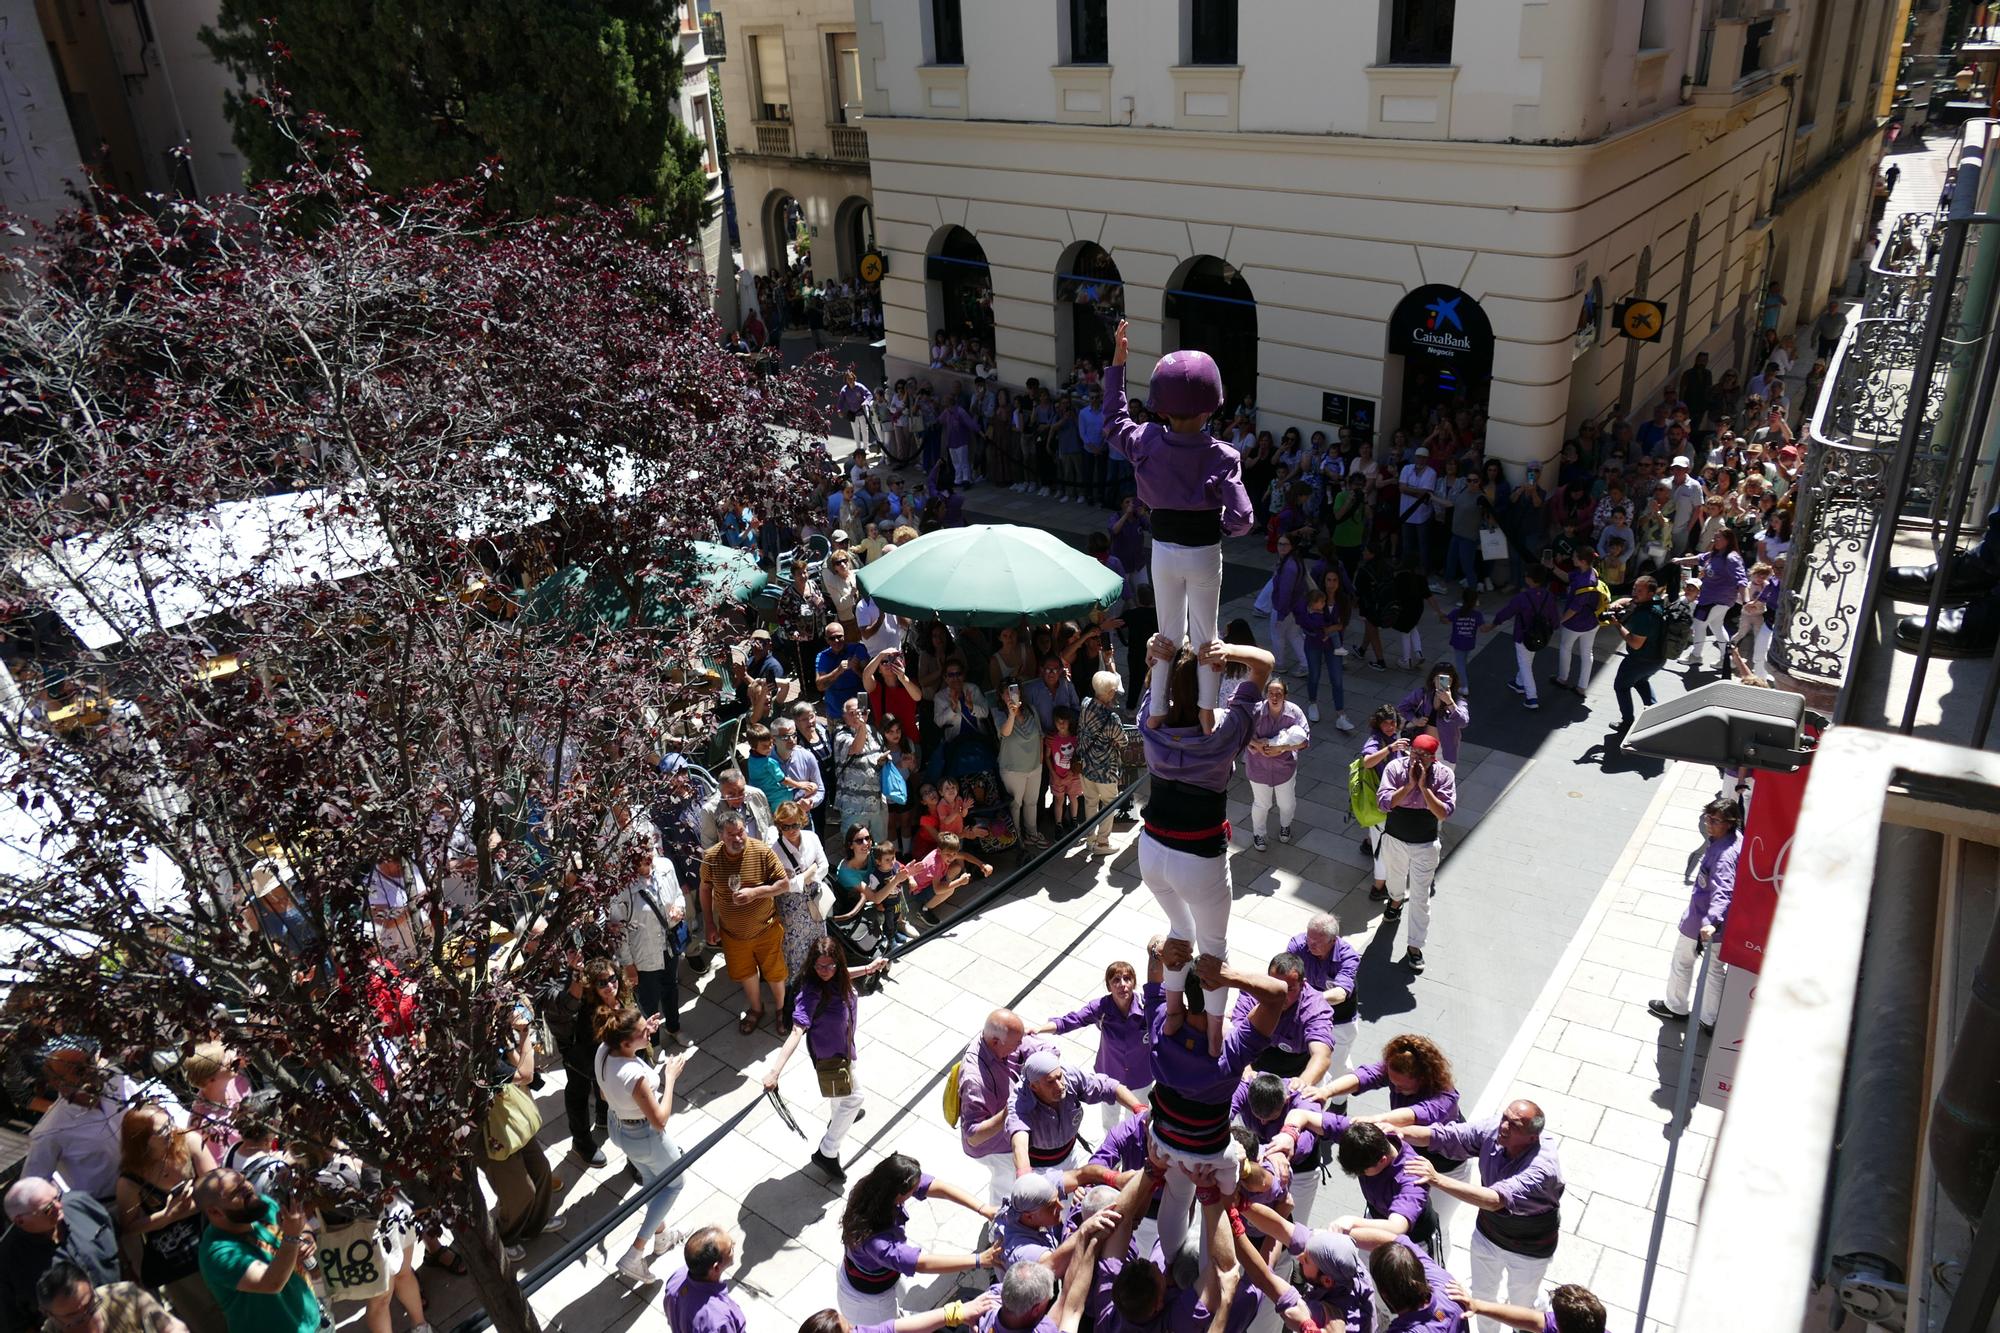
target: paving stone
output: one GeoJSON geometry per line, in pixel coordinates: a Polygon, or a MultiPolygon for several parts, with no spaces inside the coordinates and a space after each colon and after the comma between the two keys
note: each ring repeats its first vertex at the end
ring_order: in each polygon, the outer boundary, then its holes
{"type": "Polygon", "coordinates": [[[1628,1070],[1638,1054],[1639,1043],[1629,1038],[1570,1022],[1552,1048],[1556,1053],[1576,1058],[1582,1062],[1628,1070]]]}
{"type": "MultiPolygon", "coordinates": [[[[1593,1195],[1579,1226],[1579,1234],[1605,1245],[1606,1249],[1642,1259],[1647,1253],[1653,1221],[1651,1209],[1630,1204],[1601,1193],[1593,1195]]],[[[1692,1226],[1669,1218],[1665,1224],[1659,1258],[1661,1264],[1680,1272],[1686,1272],[1692,1249],[1694,1230],[1692,1226]]]]}
{"type": "Polygon", "coordinates": [[[1651,1207],[1660,1177],[1660,1169],[1647,1162],[1585,1141],[1567,1140],[1560,1147],[1565,1180],[1573,1180],[1593,1198],[1602,1195],[1633,1205],[1651,1207]]]}
{"type": "Polygon", "coordinates": [[[1538,1049],[1532,1049],[1525,1055],[1519,1074],[1523,1081],[1560,1092],[1570,1092],[1572,1080],[1583,1064],[1578,1059],[1538,1049]]]}

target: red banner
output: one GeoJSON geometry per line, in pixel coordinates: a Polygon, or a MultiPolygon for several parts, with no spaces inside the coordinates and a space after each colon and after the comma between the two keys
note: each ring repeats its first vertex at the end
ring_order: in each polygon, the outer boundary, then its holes
{"type": "Polygon", "coordinates": [[[1802,801],[1811,770],[1809,764],[1796,772],[1765,771],[1757,773],[1738,864],[1733,897],[1720,950],[1720,961],[1732,967],[1760,973],[1765,948],[1788,862],[1802,801]]]}

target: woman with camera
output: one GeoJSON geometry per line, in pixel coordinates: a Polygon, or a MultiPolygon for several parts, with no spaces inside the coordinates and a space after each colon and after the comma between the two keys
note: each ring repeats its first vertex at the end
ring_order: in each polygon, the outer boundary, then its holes
{"type": "Polygon", "coordinates": [[[1469,704],[1462,694],[1463,686],[1454,663],[1441,660],[1431,668],[1424,681],[1403,698],[1396,707],[1400,716],[1413,724],[1420,732],[1438,738],[1441,757],[1449,763],[1457,763],[1461,731],[1469,722],[1469,704]]]}
{"type": "Polygon", "coordinates": [[[121,1249],[145,1286],[159,1292],[173,1285],[168,1298],[176,1310],[198,1327],[197,1314],[213,1316],[209,1326],[220,1322],[221,1313],[199,1272],[198,1251],[204,1222],[194,1198],[194,1182],[217,1165],[198,1131],[177,1129],[167,1111],[155,1103],[140,1103],[125,1114],[119,1131],[120,1159],[115,1202],[121,1249]]]}
{"type": "Polygon", "coordinates": [[[585,964],[579,954],[572,952],[570,960],[573,971],[567,986],[559,984],[546,997],[544,1014],[556,1039],[565,1075],[565,1106],[573,1153],[591,1166],[604,1166],[607,1160],[593,1131],[605,1130],[607,1113],[604,1099],[594,1090],[591,1062],[597,1041],[597,1026],[601,1018],[622,1004],[618,967],[608,958],[596,958],[585,964]]]}
{"type": "MultiPolygon", "coordinates": [[[[687,1051],[667,1058],[656,1068],[638,1054],[651,1043],[662,1019],[643,1016],[637,1008],[629,1005],[601,1016],[597,1029],[601,1042],[594,1057],[594,1071],[599,1092],[610,1109],[611,1137],[646,1186],[668,1172],[681,1156],[668,1131],[675,1081],[689,1060],[687,1051]]],[[[677,1177],[651,1196],[634,1241],[615,1267],[621,1277],[640,1285],[656,1280],[650,1260],[675,1248],[683,1238],[667,1231],[665,1220],[683,1185],[677,1177]]]]}

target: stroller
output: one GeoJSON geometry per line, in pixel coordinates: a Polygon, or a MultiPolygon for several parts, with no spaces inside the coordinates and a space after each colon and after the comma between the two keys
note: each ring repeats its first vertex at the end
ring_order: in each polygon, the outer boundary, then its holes
{"type": "MultiPolygon", "coordinates": [[[[851,893],[843,895],[836,889],[835,909],[825,922],[827,933],[842,949],[847,967],[857,969],[880,959],[886,960],[891,957],[900,928],[900,914],[903,909],[901,894],[895,895],[877,905],[869,905],[858,895],[851,893]]],[[[889,970],[884,969],[854,981],[856,992],[863,994],[877,993],[889,970]]]]}

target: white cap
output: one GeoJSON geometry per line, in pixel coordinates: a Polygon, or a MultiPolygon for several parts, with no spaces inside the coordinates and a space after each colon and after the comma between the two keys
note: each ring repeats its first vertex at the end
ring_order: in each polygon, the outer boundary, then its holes
{"type": "Polygon", "coordinates": [[[1687,469],[1691,467],[1691,463],[1689,457],[1685,455],[1679,455],[1671,459],[1670,468],[1678,468],[1687,469]]]}

